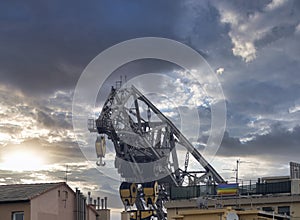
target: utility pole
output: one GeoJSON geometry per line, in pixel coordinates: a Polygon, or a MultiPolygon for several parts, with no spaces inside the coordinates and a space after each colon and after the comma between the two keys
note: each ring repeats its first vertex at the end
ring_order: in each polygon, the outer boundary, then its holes
{"type": "Polygon", "coordinates": [[[235,169],[236,173],[236,183],[238,184],[239,179],[238,178],[239,166],[240,160],[239,158],[236,162],[236,171],[235,169]]]}
{"type": "Polygon", "coordinates": [[[239,158],[236,162],[236,170],[235,168],[236,174],[236,183],[240,182],[239,181],[239,168],[241,163],[253,163],[249,161],[241,161],[239,158]]]}

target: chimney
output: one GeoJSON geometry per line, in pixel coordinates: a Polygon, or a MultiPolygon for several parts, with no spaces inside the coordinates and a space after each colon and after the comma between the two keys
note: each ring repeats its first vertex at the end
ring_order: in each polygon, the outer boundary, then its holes
{"type": "Polygon", "coordinates": [[[89,190],[88,195],[87,203],[90,204],[92,204],[90,202],[91,196],[91,192],[89,190]]]}
{"type": "Polygon", "coordinates": [[[78,188],[76,186],[76,220],[79,220],[80,216],[79,212],[80,214],[80,206],[79,201],[80,203],[79,194],[80,192],[78,188]]]}
{"type": "Polygon", "coordinates": [[[95,209],[99,210],[100,208],[100,197],[97,197],[98,203],[97,208],[95,209]]]}
{"type": "Polygon", "coordinates": [[[101,209],[104,209],[104,199],[101,199],[101,209]]]}
{"type": "Polygon", "coordinates": [[[105,205],[105,209],[107,209],[107,197],[104,197],[105,202],[104,207],[105,205]]]}
{"type": "MultiPolygon", "coordinates": [[[[104,220],[110,220],[110,209],[107,208],[107,202],[108,198],[107,197],[103,197],[105,198],[101,199],[101,209],[100,208],[100,201],[99,204],[99,209],[97,209],[97,212],[99,216],[99,219],[104,220]]],[[[100,199],[98,196],[99,200],[100,200],[100,199]]],[[[130,219],[128,218],[127,218],[128,220],[130,219]]]]}

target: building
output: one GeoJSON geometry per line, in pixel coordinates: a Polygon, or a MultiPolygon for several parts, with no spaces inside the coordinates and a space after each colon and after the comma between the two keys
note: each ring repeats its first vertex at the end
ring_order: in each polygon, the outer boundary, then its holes
{"type": "MultiPolygon", "coordinates": [[[[226,215],[224,210],[228,207],[233,207],[239,214],[245,216],[239,219],[247,219],[245,213],[253,212],[252,214],[256,212],[257,217],[253,217],[252,219],[261,219],[262,214],[263,215],[269,214],[277,216],[275,219],[300,219],[300,169],[300,165],[296,163],[291,163],[291,176],[283,176],[259,178],[255,184],[245,185],[241,185],[238,187],[237,194],[233,195],[220,194],[216,193],[213,195],[207,195],[207,186],[203,186],[179,187],[170,190],[171,201],[167,202],[166,204],[168,219],[197,219],[190,216],[199,216],[206,212],[216,213],[223,212],[222,216],[226,215]]],[[[213,189],[217,192],[219,190],[213,189]]]]}
{"type": "Polygon", "coordinates": [[[267,220],[276,219],[283,220],[290,219],[290,217],[273,213],[271,213],[259,210],[235,210],[230,207],[226,208],[218,209],[204,210],[206,209],[191,210],[187,210],[181,211],[176,215],[172,217],[172,219],[177,220],[190,220],[194,219],[209,220],[217,220],[215,219],[225,220],[229,219],[236,220],[267,220]]]}
{"type": "MultiPolygon", "coordinates": [[[[293,219],[300,219],[300,195],[282,194],[280,195],[258,195],[230,197],[212,197],[204,199],[200,199],[176,200],[171,201],[166,204],[168,219],[174,219],[177,215],[182,216],[183,214],[188,215],[188,213],[194,213],[200,211],[209,211],[216,212],[216,210],[222,210],[228,207],[232,207],[236,210],[247,212],[251,211],[264,212],[271,214],[276,214],[285,216],[289,216],[293,219]]],[[[240,213],[241,215],[244,213],[240,213]]]]}
{"type": "Polygon", "coordinates": [[[107,205],[105,205],[106,209],[100,209],[98,203],[98,210],[95,204],[86,204],[86,198],[77,188],[75,193],[65,182],[61,182],[57,183],[26,184],[6,185],[0,186],[0,212],[1,220],[79,220],[109,220],[109,209],[107,209],[107,205]],[[106,213],[106,218],[98,218],[102,212],[106,213]]]}

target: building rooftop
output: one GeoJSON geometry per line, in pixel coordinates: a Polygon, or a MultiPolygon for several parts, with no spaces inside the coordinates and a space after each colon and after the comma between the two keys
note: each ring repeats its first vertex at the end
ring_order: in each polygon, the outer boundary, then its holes
{"type": "MultiPolygon", "coordinates": [[[[276,203],[286,204],[290,204],[292,202],[290,201],[296,202],[300,202],[300,195],[282,194],[278,194],[276,195],[258,195],[240,196],[234,197],[236,196],[220,197],[222,196],[209,197],[205,200],[207,206],[210,207],[215,207],[218,205],[222,204],[222,206],[229,206],[233,207],[237,205],[241,206],[250,204],[253,205],[257,206],[262,205],[268,205],[276,203]]],[[[199,199],[193,198],[194,199],[173,200],[166,202],[165,206],[167,209],[170,208],[198,208],[199,206],[199,199]]]]}
{"type": "Polygon", "coordinates": [[[35,197],[40,195],[52,189],[65,184],[64,182],[59,182],[57,183],[49,183],[29,184],[23,184],[5,185],[1,185],[0,188],[0,203],[7,202],[28,201],[35,197]]]}
{"type": "Polygon", "coordinates": [[[268,177],[263,177],[261,178],[262,182],[273,182],[284,181],[292,179],[289,177],[291,176],[270,176],[268,177]]]}

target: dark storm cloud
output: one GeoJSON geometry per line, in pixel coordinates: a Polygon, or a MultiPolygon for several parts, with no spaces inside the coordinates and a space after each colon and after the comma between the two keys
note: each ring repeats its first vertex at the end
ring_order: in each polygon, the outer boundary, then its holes
{"type": "Polygon", "coordinates": [[[38,94],[64,88],[74,88],[79,76],[84,68],[98,53],[114,44],[131,38],[147,36],[173,37],[174,24],[180,12],[181,2],[177,1],[92,1],[85,2],[79,1],[60,1],[42,2],[30,1],[24,2],[13,1],[9,2],[2,2],[0,8],[1,29],[0,42],[1,47],[0,58],[0,74],[2,82],[11,84],[27,92],[38,94]]]}
{"type": "MultiPolygon", "coordinates": [[[[237,45],[241,46],[246,43],[255,45],[255,59],[247,63],[241,62],[229,56],[221,61],[225,70],[223,75],[220,78],[227,101],[227,109],[228,113],[227,122],[227,130],[237,137],[245,137],[251,133],[257,133],[275,123],[279,121],[287,128],[292,128],[300,124],[299,120],[289,113],[289,109],[297,104],[300,97],[300,86],[299,68],[300,52],[299,36],[296,32],[296,27],[299,23],[299,5],[298,1],[278,1],[278,6],[275,7],[272,1],[251,1],[247,2],[225,1],[216,1],[215,4],[219,11],[221,18],[225,19],[224,25],[229,25],[229,32],[231,39],[238,41],[237,45]]],[[[241,56],[243,51],[239,51],[241,56]]]]}
{"type": "Polygon", "coordinates": [[[71,106],[71,95],[68,96],[67,94],[63,95],[57,94],[53,96],[46,100],[43,99],[39,100],[29,97],[25,96],[21,93],[17,91],[11,91],[11,87],[4,87],[0,89],[0,107],[2,118],[0,125],[4,133],[8,133],[12,135],[17,136],[22,140],[21,133],[24,130],[28,130],[24,133],[26,137],[26,133],[30,133],[37,129],[40,130],[43,128],[51,130],[53,132],[72,130],[70,109],[68,109],[68,106],[71,106]]]}
{"type": "Polygon", "coordinates": [[[178,22],[176,30],[176,34],[178,35],[180,40],[193,48],[199,52],[203,57],[209,61],[213,68],[218,68],[221,64],[224,59],[228,60],[232,59],[231,45],[232,44],[228,35],[229,30],[229,26],[225,25],[220,22],[220,13],[217,9],[212,1],[187,1],[184,5],[182,16],[178,18],[178,22]]]}
{"type": "Polygon", "coordinates": [[[276,158],[276,157],[297,158],[300,152],[300,126],[296,126],[291,130],[286,129],[285,127],[278,123],[273,125],[272,126],[270,132],[266,134],[256,135],[249,141],[242,143],[239,138],[235,137],[231,137],[227,131],[225,134],[221,146],[218,152],[218,156],[234,156],[232,157],[241,156],[257,156],[259,157],[268,156],[276,158]]]}
{"type": "Polygon", "coordinates": [[[227,94],[231,101],[228,106],[236,112],[242,112],[247,115],[252,114],[273,114],[281,110],[285,110],[287,112],[289,107],[293,102],[295,98],[295,95],[300,94],[300,87],[296,85],[291,86],[287,87],[283,85],[277,85],[271,82],[261,82],[253,80],[251,81],[246,81],[226,90],[227,94]],[[230,105],[234,105],[231,107],[230,105]],[[285,107],[285,109],[281,108],[285,107]]]}
{"type": "Polygon", "coordinates": [[[266,46],[275,41],[285,37],[288,37],[294,34],[296,27],[297,24],[292,24],[294,25],[288,25],[276,26],[272,28],[271,29],[264,37],[255,41],[255,45],[260,48],[266,46]]]}

